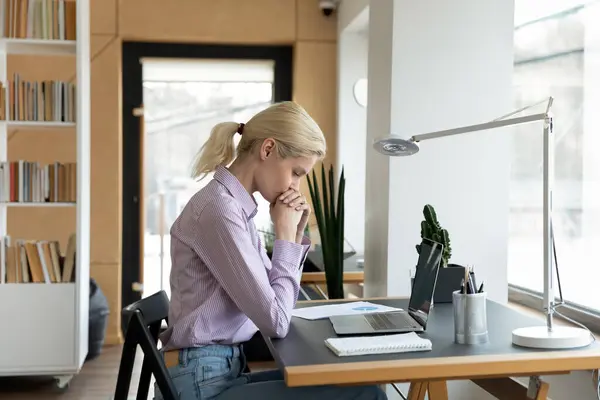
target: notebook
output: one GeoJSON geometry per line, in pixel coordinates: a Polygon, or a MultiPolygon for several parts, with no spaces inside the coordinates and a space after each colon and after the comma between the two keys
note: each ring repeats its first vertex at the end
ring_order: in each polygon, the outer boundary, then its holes
{"type": "Polygon", "coordinates": [[[431,340],[420,337],[414,332],[399,334],[375,336],[343,337],[329,338],[325,340],[325,345],[338,356],[353,356],[371,354],[381,354],[411,352],[424,351],[430,351],[432,348],[431,340]]]}

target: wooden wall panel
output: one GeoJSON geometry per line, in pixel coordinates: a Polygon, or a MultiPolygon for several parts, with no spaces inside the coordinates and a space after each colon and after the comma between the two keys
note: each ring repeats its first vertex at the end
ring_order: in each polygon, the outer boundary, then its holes
{"type": "Polygon", "coordinates": [[[292,43],[295,39],[295,14],[296,0],[290,0],[167,0],[119,0],[119,34],[124,39],[160,41],[183,41],[221,43],[292,43]]]}
{"type": "Polygon", "coordinates": [[[121,295],[121,263],[97,263],[92,261],[90,268],[90,276],[94,278],[106,297],[109,305],[110,313],[107,323],[107,328],[106,333],[105,344],[109,345],[122,343],[123,337],[121,330],[121,320],[120,313],[122,308],[121,295]]]}
{"type": "Polygon", "coordinates": [[[336,43],[305,41],[297,41],[294,56],[294,90],[293,97],[295,101],[302,105],[320,126],[326,138],[328,147],[325,162],[335,164],[336,156],[336,143],[337,131],[336,127],[337,91],[337,56],[336,43]]]}
{"type": "Polygon", "coordinates": [[[91,188],[91,228],[92,232],[91,255],[92,262],[105,263],[121,263],[121,220],[120,216],[121,200],[121,97],[120,93],[121,79],[121,47],[119,39],[113,39],[102,52],[95,57],[91,67],[91,112],[91,151],[92,155],[91,164],[92,183],[91,188]]]}
{"type": "MultiPolygon", "coordinates": [[[[297,41],[294,56],[294,86],[293,99],[305,108],[320,126],[326,138],[327,144],[327,152],[324,162],[328,169],[330,164],[336,165],[337,135],[336,121],[337,99],[337,47],[335,42],[303,41],[297,41]]],[[[311,238],[314,243],[320,243],[314,212],[309,222],[311,238]]],[[[306,180],[302,181],[301,190],[310,202],[310,194],[306,180]]],[[[321,166],[319,163],[315,168],[318,176],[320,176],[321,166]]]]}
{"type": "Polygon", "coordinates": [[[91,34],[108,34],[113,36],[117,36],[117,0],[90,0],[90,10],[91,34]]]}
{"type": "Polygon", "coordinates": [[[297,0],[297,40],[337,41],[337,18],[335,13],[329,16],[324,16],[319,6],[319,0],[297,0]]]}

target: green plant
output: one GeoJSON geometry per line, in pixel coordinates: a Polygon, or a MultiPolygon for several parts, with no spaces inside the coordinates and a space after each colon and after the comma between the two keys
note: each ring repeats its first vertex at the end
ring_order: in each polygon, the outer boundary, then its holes
{"type": "Polygon", "coordinates": [[[321,179],[322,191],[314,169],[311,177],[307,176],[310,194],[321,240],[321,244],[328,294],[329,299],[337,299],[344,298],[343,282],[344,240],[344,204],[345,180],[343,166],[337,186],[337,197],[336,195],[334,177],[334,167],[330,165],[327,180],[325,165],[321,166],[321,179]]]}
{"type": "MultiPolygon", "coordinates": [[[[434,207],[430,204],[426,204],[423,209],[424,220],[421,223],[421,239],[425,238],[442,244],[444,247],[442,255],[442,267],[446,267],[451,257],[452,250],[449,235],[447,230],[442,228],[438,220],[434,207]]],[[[416,247],[417,253],[420,255],[421,245],[417,243],[416,247]]]]}

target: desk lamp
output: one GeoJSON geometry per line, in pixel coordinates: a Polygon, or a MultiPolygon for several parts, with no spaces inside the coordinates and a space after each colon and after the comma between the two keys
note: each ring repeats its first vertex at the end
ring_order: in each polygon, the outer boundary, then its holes
{"type": "Polygon", "coordinates": [[[550,96],[547,100],[522,108],[489,122],[428,133],[415,135],[407,139],[396,136],[389,136],[376,139],[372,147],[380,153],[388,156],[408,156],[419,152],[419,142],[428,140],[466,133],[486,130],[538,121],[543,121],[543,248],[544,282],[543,307],[546,317],[546,326],[535,326],[516,329],[512,332],[512,340],[513,344],[524,347],[546,349],[562,349],[582,347],[591,343],[591,335],[589,331],[583,328],[554,325],[553,316],[556,306],[554,293],[552,263],[553,250],[552,219],[552,196],[554,172],[554,148],[553,119],[549,111],[554,100],[550,96]],[[526,116],[507,118],[519,113],[547,101],[546,112],[526,116]]]}

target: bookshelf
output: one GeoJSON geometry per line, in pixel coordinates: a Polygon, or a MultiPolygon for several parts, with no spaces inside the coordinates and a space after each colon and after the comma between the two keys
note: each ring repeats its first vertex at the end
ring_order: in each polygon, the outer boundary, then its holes
{"type": "Polygon", "coordinates": [[[79,372],[87,355],[88,347],[89,274],[90,256],[90,0],[0,0],[0,202],[0,320],[3,327],[0,343],[0,376],[46,375],[55,377],[58,388],[66,388],[71,377],[79,372]],[[55,239],[37,240],[25,237],[13,237],[7,230],[7,210],[13,207],[45,207],[52,208],[75,207],[76,221],[66,247],[60,248],[55,239]],[[26,131],[41,135],[53,128],[72,136],[76,147],[76,161],[44,164],[35,160],[13,160],[8,153],[8,139],[13,132],[26,131]],[[9,77],[8,70],[11,55],[43,56],[40,62],[48,62],[48,56],[72,58],[76,77],[71,81],[32,81],[16,72],[9,77]],[[26,283],[24,273],[29,275],[26,283]]]}

